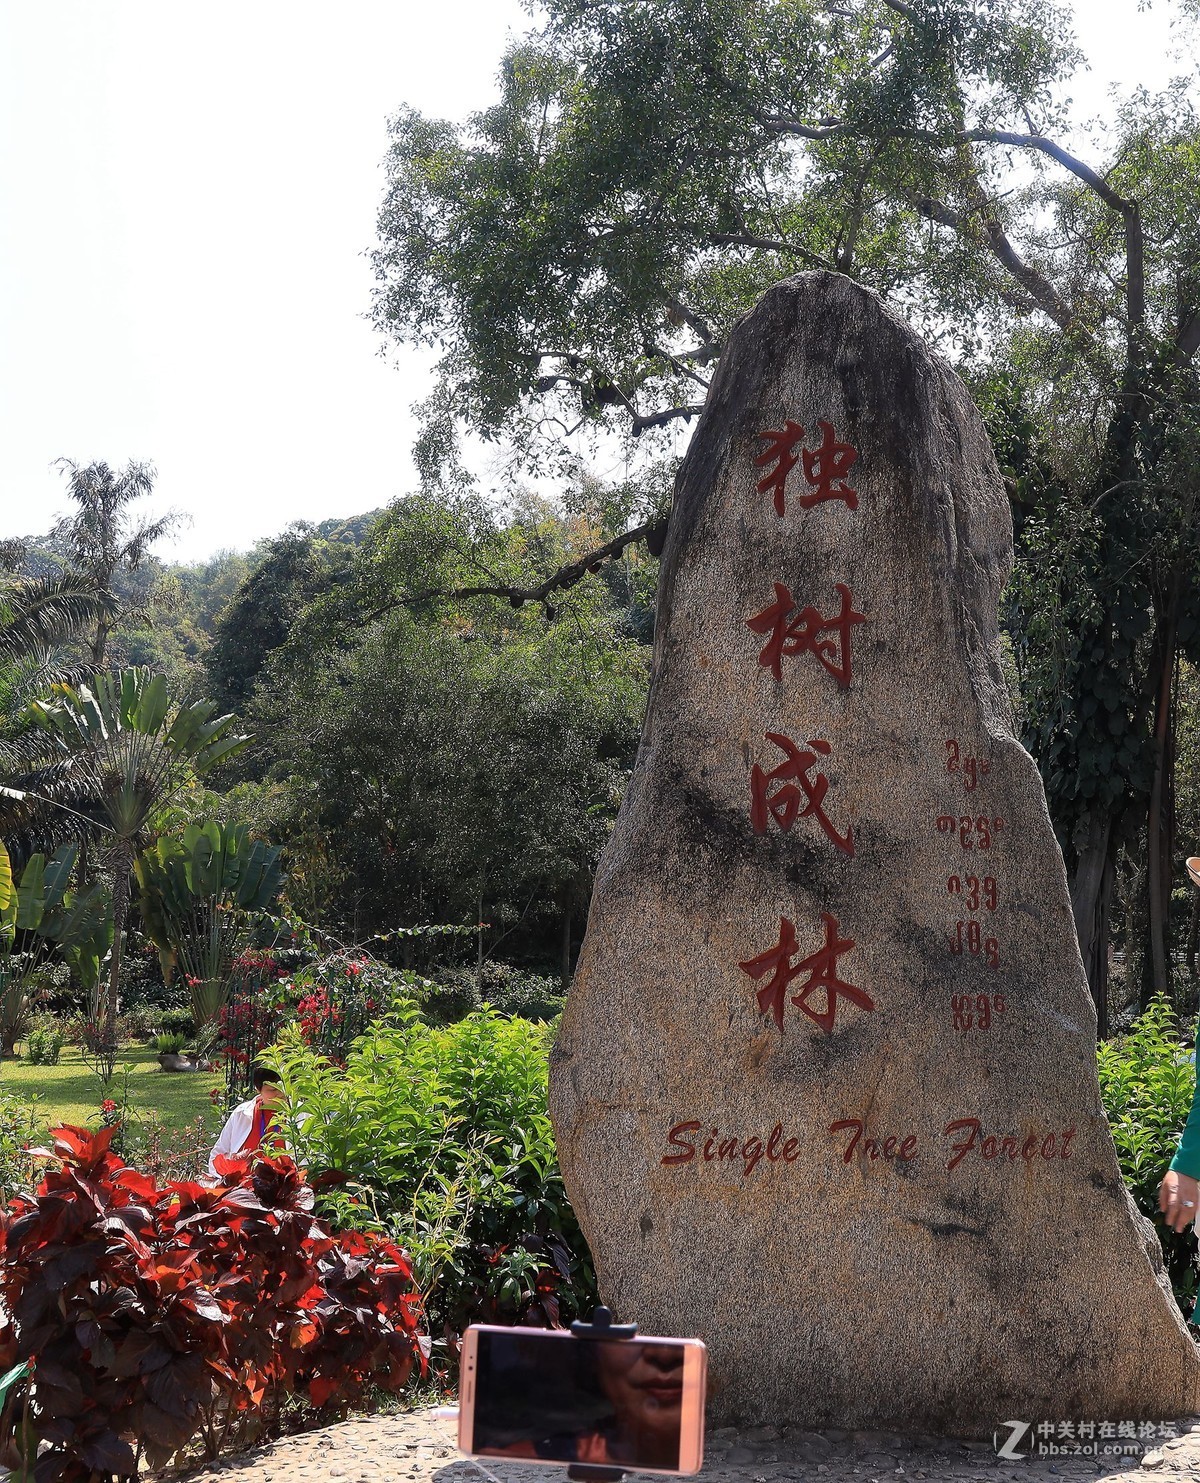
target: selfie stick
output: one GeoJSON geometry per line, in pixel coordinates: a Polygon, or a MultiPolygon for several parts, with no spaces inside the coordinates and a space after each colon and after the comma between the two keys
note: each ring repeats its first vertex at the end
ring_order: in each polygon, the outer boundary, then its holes
{"type": "MultiPolygon", "coordinates": [[[[613,1324],[611,1310],[602,1305],[594,1308],[590,1322],[575,1320],[571,1326],[571,1334],[578,1339],[595,1342],[622,1342],[634,1338],[638,1331],[637,1323],[613,1324]]],[[[592,1464],[574,1463],[568,1469],[568,1478],[579,1483],[618,1483],[627,1476],[628,1469],[592,1464]]]]}

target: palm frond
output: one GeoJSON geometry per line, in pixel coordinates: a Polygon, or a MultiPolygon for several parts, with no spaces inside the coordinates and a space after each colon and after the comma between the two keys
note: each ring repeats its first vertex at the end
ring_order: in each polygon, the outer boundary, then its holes
{"type": "Polygon", "coordinates": [[[0,588],[0,665],[15,665],[28,658],[39,658],[60,645],[80,636],[102,616],[114,613],[115,603],[111,595],[98,589],[90,574],[71,571],[50,577],[12,581],[0,588]]]}

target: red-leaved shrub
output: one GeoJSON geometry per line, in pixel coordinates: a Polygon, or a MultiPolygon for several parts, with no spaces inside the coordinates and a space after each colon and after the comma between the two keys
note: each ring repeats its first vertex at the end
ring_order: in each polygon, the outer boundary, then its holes
{"type": "Polygon", "coordinates": [[[209,1456],[275,1413],[286,1396],[302,1392],[314,1406],[342,1406],[359,1400],[366,1385],[399,1391],[422,1356],[417,1336],[421,1313],[408,1261],[394,1243],[353,1232],[334,1234],[313,1215],[314,1194],[290,1159],[283,1156],[221,1161],[222,1186],[156,1182],[127,1166],[109,1149],[115,1128],[92,1132],[70,1127],[54,1130],[52,1156],[58,1159],[32,1198],[16,1197],[0,1216],[0,1292],[6,1321],[0,1329],[0,1368],[29,1360],[32,1374],[23,1393],[11,1394],[4,1413],[7,1449],[20,1447],[29,1461],[41,1441],[51,1444],[36,1461],[35,1483],[82,1483],[98,1474],[132,1476],[142,1459],[159,1468],[197,1435],[209,1456]]]}

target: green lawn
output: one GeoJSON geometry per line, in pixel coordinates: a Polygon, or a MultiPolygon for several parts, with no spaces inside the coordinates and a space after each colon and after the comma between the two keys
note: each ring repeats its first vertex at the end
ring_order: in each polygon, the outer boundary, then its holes
{"type": "Polygon", "coordinates": [[[31,1100],[35,1098],[39,1124],[44,1128],[63,1123],[88,1127],[98,1127],[101,1098],[108,1096],[119,1102],[123,1096],[121,1066],[130,1066],[129,1099],[133,1123],[156,1121],[171,1129],[182,1129],[202,1114],[215,1139],[223,1114],[210,1102],[210,1089],[223,1086],[223,1077],[214,1073],[168,1073],[159,1068],[155,1049],[133,1044],[122,1049],[109,1090],[103,1090],[97,1076],[83,1063],[78,1047],[63,1047],[58,1066],[33,1066],[22,1060],[0,1062],[0,1094],[31,1100]]]}

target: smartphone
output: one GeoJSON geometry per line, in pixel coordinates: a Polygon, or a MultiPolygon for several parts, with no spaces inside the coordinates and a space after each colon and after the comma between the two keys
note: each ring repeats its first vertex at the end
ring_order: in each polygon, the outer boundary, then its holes
{"type": "Polygon", "coordinates": [[[471,1325],[462,1339],[460,1374],[459,1449],[470,1454],[557,1465],[586,1463],[653,1472],[694,1475],[702,1466],[707,1352],[701,1340],[643,1336],[617,1341],[576,1338],[566,1331],[471,1325]]]}

